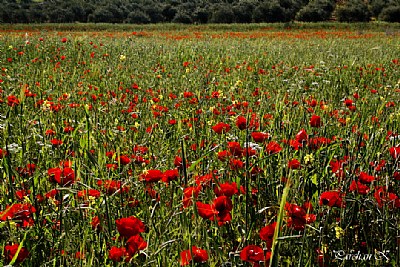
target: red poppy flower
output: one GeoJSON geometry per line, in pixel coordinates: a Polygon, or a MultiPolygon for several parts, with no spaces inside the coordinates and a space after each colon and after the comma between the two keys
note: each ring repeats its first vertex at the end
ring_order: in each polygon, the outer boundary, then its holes
{"type": "Polygon", "coordinates": [[[114,171],[118,169],[118,165],[116,164],[106,164],[106,168],[109,170],[114,171]]]}
{"type": "Polygon", "coordinates": [[[361,172],[359,175],[358,180],[359,178],[359,182],[366,184],[369,184],[375,180],[375,177],[364,172],[361,172]]]}
{"type": "Polygon", "coordinates": [[[316,215],[314,214],[307,214],[305,208],[299,206],[295,204],[286,204],[285,208],[289,217],[287,219],[287,226],[292,228],[295,230],[299,231],[303,231],[305,227],[306,224],[308,224],[312,223],[316,221],[316,215]]]}
{"type": "Polygon", "coordinates": [[[364,184],[359,181],[355,182],[354,179],[350,185],[349,190],[351,192],[356,191],[360,194],[365,195],[370,191],[370,187],[369,186],[364,184]]]}
{"type": "Polygon", "coordinates": [[[252,148],[253,147],[247,147],[243,149],[243,152],[244,156],[252,157],[257,155],[257,150],[252,148]]]}
{"type": "Polygon", "coordinates": [[[291,159],[293,160],[289,160],[288,164],[288,168],[291,169],[300,169],[301,167],[301,166],[300,162],[296,159],[291,159]]]}
{"type": "Polygon", "coordinates": [[[335,159],[331,160],[330,163],[330,167],[332,171],[336,176],[340,178],[344,178],[346,174],[346,173],[344,169],[344,165],[348,163],[347,162],[348,158],[346,157],[342,158],[344,159],[338,159],[340,160],[335,159]]]}
{"type": "Polygon", "coordinates": [[[10,206],[7,205],[5,211],[1,212],[0,213],[1,217],[0,218],[1,221],[12,220],[18,221],[17,225],[19,226],[26,227],[31,226],[34,224],[33,215],[36,211],[35,207],[28,203],[20,204],[21,203],[16,203],[10,206]]]}
{"type": "Polygon", "coordinates": [[[181,169],[183,166],[183,161],[181,157],[177,156],[176,156],[174,160],[174,166],[179,169],[181,169]]]}
{"type": "Polygon", "coordinates": [[[316,107],[317,103],[318,103],[316,99],[308,99],[310,100],[306,100],[307,104],[311,107],[316,107]]]}
{"type": "Polygon", "coordinates": [[[220,123],[217,124],[212,127],[212,129],[215,133],[219,134],[226,133],[230,130],[230,125],[225,123],[220,122],[220,123]]]}
{"type": "Polygon", "coordinates": [[[205,219],[214,220],[214,216],[217,215],[218,212],[214,210],[213,206],[210,204],[203,203],[199,201],[196,202],[197,211],[199,215],[200,216],[205,219]]]}
{"type": "Polygon", "coordinates": [[[306,214],[306,212],[304,208],[295,204],[286,203],[285,205],[285,209],[288,215],[288,216],[293,217],[304,218],[306,214]]]}
{"type": "Polygon", "coordinates": [[[331,139],[324,137],[313,137],[315,138],[310,138],[308,141],[308,145],[311,149],[316,150],[322,147],[323,146],[329,145],[332,141],[331,139]]]}
{"type": "Polygon", "coordinates": [[[64,127],[64,128],[63,132],[66,133],[72,133],[74,130],[75,129],[71,126],[68,126],[64,127]]]}
{"type": "MultiPolygon", "coordinates": [[[[19,244],[16,244],[12,245],[6,245],[4,248],[5,258],[6,256],[7,260],[8,263],[12,261],[12,260],[16,254],[19,248],[19,244]]],[[[15,263],[20,263],[24,261],[29,255],[29,251],[24,247],[21,247],[21,248],[18,253],[17,259],[16,259],[15,263]]]]}
{"type": "Polygon", "coordinates": [[[307,130],[301,129],[296,135],[295,139],[300,143],[304,142],[302,141],[307,141],[308,139],[308,135],[306,131],[307,130]]]}
{"type": "Polygon", "coordinates": [[[302,206],[307,212],[311,212],[313,211],[313,207],[312,203],[307,201],[308,202],[304,202],[302,206]]]}
{"type": "Polygon", "coordinates": [[[238,130],[243,130],[247,128],[247,121],[245,117],[243,116],[238,116],[236,120],[236,126],[240,129],[238,130]]]}
{"type": "Polygon", "coordinates": [[[218,225],[220,226],[225,224],[226,222],[231,221],[232,217],[230,213],[232,209],[232,203],[231,199],[225,196],[219,196],[214,200],[212,204],[206,204],[198,201],[196,204],[198,213],[202,218],[212,220],[216,217],[218,221],[218,225]]]}
{"type": "Polygon", "coordinates": [[[166,183],[170,183],[169,182],[177,179],[179,175],[179,173],[178,169],[172,169],[170,170],[166,170],[163,174],[162,181],[166,183]]]}
{"type": "Polygon", "coordinates": [[[258,264],[260,261],[264,261],[265,259],[265,257],[263,249],[261,247],[254,245],[249,245],[245,247],[241,250],[240,257],[243,261],[249,262],[254,264],[258,264]]]}
{"type": "Polygon", "coordinates": [[[317,248],[316,251],[317,255],[317,259],[316,260],[319,267],[326,267],[331,266],[327,263],[329,263],[329,259],[328,257],[321,249],[317,248]]]}
{"type": "Polygon", "coordinates": [[[171,119],[167,122],[171,125],[173,125],[177,124],[177,120],[173,119],[171,119]]]}
{"type": "Polygon", "coordinates": [[[399,158],[400,158],[400,146],[395,146],[397,147],[391,147],[389,150],[391,157],[395,160],[399,158]]]}
{"type": "Polygon", "coordinates": [[[207,251],[199,248],[193,245],[191,250],[185,250],[180,253],[181,258],[181,262],[180,265],[183,266],[189,265],[191,261],[192,260],[197,263],[205,263],[208,259],[208,255],[207,251]]]}
{"type": "Polygon", "coordinates": [[[379,208],[381,208],[385,205],[386,205],[390,208],[399,208],[400,206],[400,199],[395,193],[389,192],[383,187],[376,187],[375,190],[374,196],[377,202],[379,208]]]}
{"type": "Polygon", "coordinates": [[[314,214],[306,214],[305,218],[306,220],[306,224],[310,224],[316,221],[316,215],[314,214]]]}
{"type": "Polygon", "coordinates": [[[344,102],[344,104],[348,107],[352,106],[353,105],[353,101],[350,99],[345,99],[344,102]]]}
{"type": "Polygon", "coordinates": [[[385,160],[381,160],[378,162],[371,162],[370,165],[371,166],[375,167],[375,171],[378,172],[382,171],[385,167],[386,166],[386,162],[385,160]]]}
{"type": "Polygon", "coordinates": [[[147,182],[156,182],[160,181],[163,177],[163,173],[159,170],[155,170],[157,169],[153,170],[148,170],[143,173],[140,177],[141,179],[146,181],[147,182]]]}
{"type": "Polygon", "coordinates": [[[112,151],[108,151],[105,153],[106,157],[108,157],[110,159],[114,156],[114,152],[112,151]]]}
{"type": "Polygon", "coordinates": [[[141,250],[144,250],[147,246],[147,242],[139,235],[134,235],[129,238],[126,243],[126,250],[130,257],[132,257],[138,252],[141,250]]]}
{"type": "Polygon", "coordinates": [[[7,155],[7,151],[0,148],[0,159],[1,159],[5,156],[7,155]]]}
{"type": "Polygon", "coordinates": [[[272,223],[260,229],[262,230],[259,231],[259,235],[262,240],[267,241],[267,248],[271,248],[272,247],[272,243],[275,230],[276,226],[277,223],[275,222],[272,223]]]}
{"type": "Polygon", "coordinates": [[[133,216],[117,219],[115,220],[117,229],[121,236],[124,237],[129,238],[133,236],[137,235],[142,232],[145,232],[145,226],[143,222],[139,219],[133,216]]]}
{"type": "Polygon", "coordinates": [[[225,160],[226,162],[227,158],[231,156],[231,154],[228,150],[224,150],[219,152],[218,151],[217,156],[219,160],[224,162],[225,160]]]}
{"type": "Polygon", "coordinates": [[[327,192],[323,192],[320,196],[319,203],[321,205],[326,205],[332,207],[338,207],[340,208],[345,206],[345,204],[343,201],[342,196],[343,194],[337,191],[325,191],[327,192]]]}
{"type": "Polygon", "coordinates": [[[62,168],[62,169],[58,167],[56,168],[50,168],[48,171],[49,178],[51,182],[55,182],[62,186],[72,185],[75,181],[75,174],[74,170],[68,167],[62,168]]]}
{"type": "Polygon", "coordinates": [[[277,142],[273,141],[272,141],[266,145],[266,150],[269,155],[278,153],[279,152],[283,149],[282,148],[277,142]]]}
{"type": "Polygon", "coordinates": [[[213,179],[217,179],[217,176],[212,173],[208,173],[210,174],[206,174],[201,176],[197,176],[195,177],[195,181],[197,185],[206,185],[210,184],[213,179]]]}
{"type": "Polygon", "coordinates": [[[221,212],[223,213],[218,213],[217,217],[218,225],[218,226],[222,226],[226,224],[226,223],[231,221],[232,219],[232,217],[231,212],[221,212]]]}
{"type": "Polygon", "coordinates": [[[19,99],[15,96],[14,95],[10,95],[9,97],[8,95],[7,101],[7,105],[11,107],[14,107],[20,104],[20,103],[19,99]]]}
{"type": "Polygon", "coordinates": [[[112,246],[109,252],[108,258],[112,260],[113,261],[118,262],[122,261],[122,258],[128,256],[126,251],[125,247],[117,248],[119,247],[112,246]]]}
{"type": "Polygon", "coordinates": [[[94,216],[91,221],[90,223],[92,227],[93,230],[101,230],[102,228],[100,223],[100,219],[99,216],[94,216]]]}
{"type": "Polygon", "coordinates": [[[289,144],[291,148],[292,147],[294,150],[298,150],[303,147],[303,144],[299,142],[295,139],[291,139],[288,141],[284,141],[284,142],[289,144]]]}
{"type": "Polygon", "coordinates": [[[85,259],[85,254],[80,252],[79,250],[78,252],[76,252],[74,256],[76,260],[77,259],[82,259],[80,260],[85,259]]]}
{"type": "Polygon", "coordinates": [[[23,190],[17,190],[15,193],[15,197],[16,195],[17,199],[21,201],[22,200],[27,196],[29,196],[29,195],[31,191],[29,190],[21,189],[23,190]]]}
{"type": "Polygon", "coordinates": [[[288,217],[286,223],[288,227],[293,229],[297,231],[303,231],[305,228],[306,221],[305,217],[300,218],[298,217],[288,217]]]}
{"type": "Polygon", "coordinates": [[[78,191],[77,196],[79,198],[83,198],[83,199],[87,197],[87,196],[95,198],[99,198],[101,194],[100,191],[99,191],[95,189],[87,189],[89,190],[84,190],[78,191]]]}
{"type": "Polygon", "coordinates": [[[183,207],[186,208],[191,205],[192,205],[192,197],[197,198],[199,194],[202,187],[199,185],[200,186],[192,187],[188,187],[184,189],[183,194],[184,194],[183,199],[183,207]]]}
{"type": "Polygon", "coordinates": [[[31,177],[34,173],[36,169],[36,165],[32,163],[28,164],[27,163],[26,167],[18,167],[17,169],[18,173],[21,177],[25,177],[26,178],[31,177]]]}
{"type": "Polygon", "coordinates": [[[213,200],[213,208],[220,213],[224,213],[229,212],[231,211],[233,207],[232,202],[230,198],[226,196],[220,196],[213,200]]]}
{"type": "Polygon", "coordinates": [[[55,147],[59,146],[63,144],[62,140],[54,139],[53,139],[50,141],[53,146],[54,147],[55,147]]]}
{"type": "Polygon", "coordinates": [[[229,142],[227,143],[228,147],[228,148],[231,154],[237,157],[241,157],[243,153],[243,150],[240,144],[241,143],[235,142],[229,142]]]}
{"type": "Polygon", "coordinates": [[[214,193],[218,196],[224,196],[231,197],[236,194],[239,194],[239,191],[236,183],[234,182],[231,183],[227,182],[222,184],[221,184],[217,187],[214,188],[214,193]]]}
{"type": "Polygon", "coordinates": [[[269,138],[270,138],[270,135],[268,133],[260,132],[252,132],[251,135],[254,141],[254,142],[258,143],[262,143],[263,142],[269,138]]]}
{"type": "Polygon", "coordinates": [[[311,119],[310,120],[310,125],[311,127],[315,127],[317,128],[322,126],[322,124],[320,116],[316,115],[312,115],[311,119]]]}
{"type": "Polygon", "coordinates": [[[238,159],[233,159],[235,158],[231,159],[229,163],[231,170],[236,170],[243,169],[245,165],[245,162],[242,161],[238,159]]]}
{"type": "Polygon", "coordinates": [[[116,193],[116,192],[125,193],[129,191],[129,187],[125,186],[122,186],[122,185],[121,181],[111,180],[103,180],[105,181],[100,180],[98,182],[97,180],[97,185],[103,189],[106,193],[110,195],[116,193]]]}
{"type": "Polygon", "coordinates": [[[55,199],[57,195],[59,192],[59,190],[55,189],[53,189],[51,190],[46,193],[45,192],[45,197],[48,199],[55,199]]]}
{"type": "Polygon", "coordinates": [[[125,155],[121,155],[117,160],[117,162],[118,162],[122,165],[128,165],[131,161],[129,157],[125,155]]]}
{"type": "Polygon", "coordinates": [[[195,95],[194,94],[193,92],[186,91],[183,93],[183,97],[186,98],[191,98],[195,95]]]}

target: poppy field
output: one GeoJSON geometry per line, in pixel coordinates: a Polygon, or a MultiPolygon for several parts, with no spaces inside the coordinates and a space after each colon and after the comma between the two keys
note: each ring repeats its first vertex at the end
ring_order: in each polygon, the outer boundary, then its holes
{"type": "Polygon", "coordinates": [[[231,31],[227,28],[207,29],[193,26],[165,31],[155,28],[133,31],[101,31],[1,30],[0,36],[0,266],[398,266],[400,255],[400,33],[381,30],[359,31],[347,29],[288,29],[262,28],[231,31]]]}

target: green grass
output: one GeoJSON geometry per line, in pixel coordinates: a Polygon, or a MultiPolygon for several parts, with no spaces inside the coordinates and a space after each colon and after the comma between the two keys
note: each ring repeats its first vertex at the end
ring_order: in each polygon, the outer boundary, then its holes
{"type": "MultiPolygon", "coordinates": [[[[388,150],[399,145],[400,91],[398,25],[371,23],[362,31],[354,24],[296,24],[288,25],[88,25],[84,24],[44,25],[1,25],[5,31],[0,34],[1,141],[0,222],[0,247],[21,243],[30,253],[20,266],[180,266],[181,252],[195,246],[208,252],[208,260],[204,263],[191,262],[192,266],[252,265],[239,257],[246,245],[258,245],[266,252],[272,250],[269,242],[260,238],[259,233],[264,226],[276,222],[283,227],[275,230],[273,262],[283,266],[317,266],[318,250],[323,252],[330,266],[382,266],[382,261],[357,261],[338,259],[335,250],[366,255],[389,250],[389,266],[395,266],[400,257],[397,242],[399,216],[392,202],[379,206],[379,187],[387,187],[393,200],[399,191],[399,181],[394,177],[399,170],[399,159],[392,156],[388,150]],[[127,241],[117,229],[116,220],[135,215],[147,228],[139,234],[148,246],[132,256],[131,263],[113,262],[109,257],[111,247],[127,247],[127,241]],[[216,220],[203,219],[195,201],[210,204],[216,200],[215,188],[234,181],[241,193],[232,196],[231,220],[221,227],[216,220]],[[252,156],[230,156],[227,161],[219,161],[217,153],[229,149],[229,142],[238,141],[242,148],[249,142],[255,143],[251,136],[254,131],[268,132],[271,138],[255,146],[258,152],[252,156]],[[181,157],[187,169],[179,168],[179,178],[169,182],[146,182],[142,176],[150,170],[174,170],[176,157],[181,157]],[[76,181],[71,185],[51,182],[49,169],[61,167],[60,162],[70,160],[76,181]],[[7,205],[29,202],[37,211],[28,213],[29,226],[23,227],[19,215],[2,218],[7,212],[7,205]],[[349,190],[352,181],[359,180],[360,171],[375,177],[366,196],[349,190]],[[320,204],[321,193],[340,189],[346,205],[340,208],[320,204]],[[306,223],[288,210],[286,202],[300,206],[309,201],[314,209],[298,211],[315,215],[315,221],[306,223]],[[183,207],[184,189],[199,184],[199,178],[212,173],[190,205],[183,207]],[[305,129],[309,139],[296,151],[289,143],[301,129],[305,129]],[[235,124],[239,115],[257,122],[258,126],[241,130],[235,124]],[[332,164],[347,155],[348,159],[342,167],[346,175],[340,178],[332,171],[332,164]],[[78,191],[95,188],[101,192],[99,197],[78,198],[78,191]],[[227,133],[217,134],[211,128],[221,121],[232,126],[227,133]],[[330,143],[316,148],[309,144],[316,137],[330,138],[330,143]],[[310,127],[311,114],[320,115],[323,125],[318,128],[310,127]],[[113,192],[107,191],[98,181],[120,182],[113,192]],[[281,152],[270,154],[267,147],[272,140],[282,147],[281,152]],[[288,169],[288,160],[300,160],[301,169],[288,169]],[[16,96],[20,102],[14,106],[8,105],[8,96],[16,96]],[[352,112],[344,103],[345,99],[352,99],[356,108],[352,112]],[[240,160],[244,167],[234,168],[229,160],[240,160]],[[37,167],[32,173],[22,171],[29,163],[37,167]],[[96,215],[100,221],[99,228],[93,228],[91,224],[96,215]],[[25,197],[19,198],[16,191],[31,190],[25,197]],[[129,156],[131,161],[125,166],[119,156],[129,156]],[[63,141],[60,146],[50,145],[53,138],[63,141]],[[301,220],[300,229],[293,226],[294,218],[301,220]],[[54,188],[59,192],[52,198],[48,193],[54,188]],[[147,151],[137,152],[135,146],[146,147],[147,151]],[[45,135],[50,128],[56,132],[54,136],[45,135]],[[76,259],[76,252],[84,254],[84,258],[76,259]],[[251,173],[254,166],[259,168],[259,173],[251,173]],[[116,164],[114,169],[107,168],[107,164],[116,164]],[[68,126],[73,127],[72,131],[63,131],[68,126]],[[380,170],[375,168],[384,159],[380,170]]],[[[4,248],[0,253],[3,265],[9,264],[4,248]]]]}
{"type": "Polygon", "coordinates": [[[98,23],[72,23],[60,24],[52,23],[30,24],[1,24],[0,29],[7,30],[26,30],[63,31],[148,31],[183,31],[187,30],[192,31],[251,31],[264,30],[265,28],[277,30],[297,29],[300,30],[328,30],[330,29],[358,31],[386,31],[386,30],[398,32],[400,25],[399,23],[389,23],[377,21],[373,21],[368,23],[351,23],[329,22],[318,22],[314,23],[302,22],[274,23],[228,24],[204,24],[192,25],[171,23],[149,24],[137,25],[139,24],[120,24],[98,23]]]}

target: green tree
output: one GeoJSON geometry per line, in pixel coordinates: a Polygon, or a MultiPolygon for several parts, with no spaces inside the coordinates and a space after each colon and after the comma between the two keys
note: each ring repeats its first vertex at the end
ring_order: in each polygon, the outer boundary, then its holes
{"type": "Polygon", "coordinates": [[[146,24],[151,22],[151,20],[149,16],[143,11],[139,9],[136,10],[131,12],[130,12],[127,17],[126,22],[130,23],[139,24],[146,24]]]}
{"type": "Polygon", "coordinates": [[[369,8],[373,17],[378,17],[380,13],[381,13],[383,9],[389,5],[389,0],[370,0],[369,3],[369,8]]]}
{"type": "Polygon", "coordinates": [[[97,22],[95,23],[102,22],[112,22],[113,20],[113,13],[104,6],[100,6],[95,9],[91,15],[90,13],[88,20],[91,22],[97,22]]]}
{"type": "Polygon", "coordinates": [[[384,21],[391,22],[400,22],[400,5],[395,5],[393,6],[389,6],[383,9],[379,16],[379,19],[384,21]]]}
{"type": "Polygon", "coordinates": [[[311,2],[307,5],[302,8],[296,15],[296,20],[309,22],[326,21],[330,19],[335,7],[335,3],[334,0],[317,0],[311,2]]]}
{"type": "Polygon", "coordinates": [[[237,3],[232,7],[235,17],[235,22],[240,23],[251,23],[252,21],[252,16],[256,3],[253,1],[241,1],[237,3]]]}
{"type": "Polygon", "coordinates": [[[193,22],[198,23],[204,24],[208,22],[210,13],[207,6],[203,7],[197,7],[195,11],[194,10],[193,18],[193,22]]]}
{"type": "Polygon", "coordinates": [[[212,14],[211,15],[210,22],[215,23],[230,23],[234,22],[234,18],[235,16],[231,6],[230,5],[218,4],[214,4],[211,9],[213,10],[212,14]]]}
{"type": "Polygon", "coordinates": [[[349,0],[351,1],[346,1],[344,4],[337,7],[335,13],[338,20],[338,21],[343,22],[362,22],[369,21],[370,19],[370,15],[371,15],[367,4],[362,0],[349,0]]]}
{"type": "Polygon", "coordinates": [[[192,17],[189,14],[189,13],[180,9],[176,14],[172,21],[172,22],[176,23],[180,23],[191,24],[193,21],[192,17]]]}
{"type": "Polygon", "coordinates": [[[166,4],[163,6],[162,15],[164,16],[165,20],[169,22],[173,20],[178,11],[177,6],[175,6],[170,4],[166,4]]]}
{"type": "Polygon", "coordinates": [[[285,10],[280,4],[277,0],[273,0],[273,1],[259,3],[255,8],[253,12],[253,18],[254,22],[282,22],[286,21],[285,10]]]}
{"type": "Polygon", "coordinates": [[[156,23],[163,22],[165,21],[165,17],[163,15],[163,9],[162,5],[156,2],[147,1],[143,6],[143,9],[145,13],[149,16],[151,24],[152,23],[156,23]]]}

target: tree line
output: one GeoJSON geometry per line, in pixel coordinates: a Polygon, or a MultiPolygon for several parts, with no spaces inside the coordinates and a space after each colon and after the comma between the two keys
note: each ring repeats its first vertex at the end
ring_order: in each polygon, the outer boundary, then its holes
{"type": "Polygon", "coordinates": [[[212,23],[253,23],[268,22],[266,23],[297,21],[312,22],[334,20],[341,22],[358,22],[369,21],[373,19],[391,22],[400,22],[400,0],[264,0],[163,0],[68,0],[0,0],[2,8],[0,12],[0,23],[71,23],[75,22],[114,23],[133,23],[137,24],[158,23],[166,23],[170,22],[177,23],[197,24],[212,23]]]}

